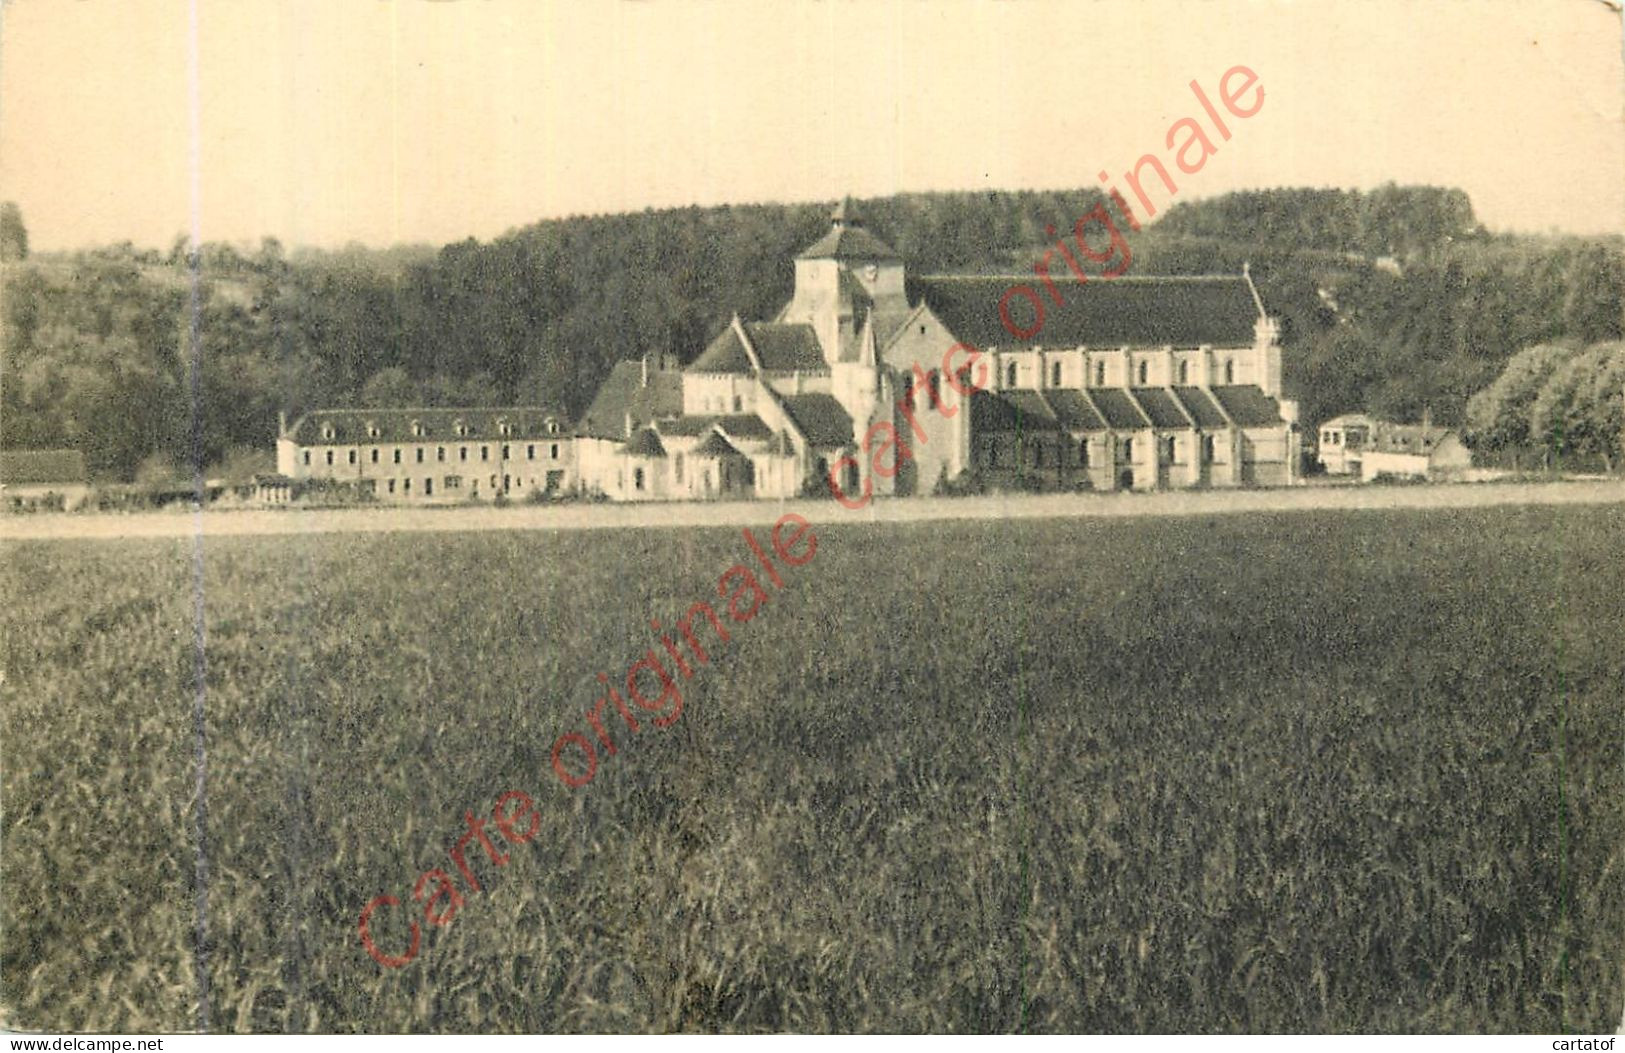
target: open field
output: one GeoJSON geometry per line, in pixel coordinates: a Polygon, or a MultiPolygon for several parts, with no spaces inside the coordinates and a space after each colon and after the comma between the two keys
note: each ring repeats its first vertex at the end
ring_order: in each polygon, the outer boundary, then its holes
{"type": "MultiPolygon", "coordinates": [[[[1625,957],[1625,507],[1619,505],[1186,515],[1181,518],[864,523],[832,505],[815,553],[689,682],[680,721],[633,735],[583,789],[566,790],[549,768],[554,737],[581,728],[601,670],[617,676],[695,600],[744,552],[737,529],[366,533],[211,538],[203,548],[207,1018],[212,1029],[539,1030],[663,1029],[1224,1031],[1606,1031],[1619,1021],[1625,957]],[[445,929],[424,925],[420,957],[396,971],[375,964],[356,938],[360,907],[381,892],[402,897],[498,795],[513,788],[536,798],[541,830],[500,869],[470,850],[482,884],[445,929]]],[[[0,771],[0,995],[10,1027],[132,1031],[190,1028],[197,1021],[194,543],[180,538],[6,544],[0,771]]],[[[405,947],[404,911],[374,923],[380,944],[405,947]]]]}
{"type": "Polygon", "coordinates": [[[1000,495],[947,499],[880,500],[857,512],[830,500],[528,505],[498,508],[483,504],[420,507],[399,506],[323,509],[211,509],[201,515],[179,509],[135,514],[61,514],[0,516],[0,539],[222,537],[276,534],[487,531],[494,530],[595,530],[654,526],[682,528],[755,525],[790,510],[816,523],[887,523],[1092,517],[1194,516],[1283,511],[1378,509],[1440,509],[1535,505],[1625,503],[1625,479],[1413,486],[1314,486],[1285,488],[1058,495],[1000,495]]]}

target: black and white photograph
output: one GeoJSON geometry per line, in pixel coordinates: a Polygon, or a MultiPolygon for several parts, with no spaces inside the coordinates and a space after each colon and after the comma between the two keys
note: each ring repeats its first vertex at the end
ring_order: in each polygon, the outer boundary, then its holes
{"type": "Polygon", "coordinates": [[[1625,1024],[1625,35],[1615,0],[1006,0],[0,0],[0,1027],[10,1050],[198,1050],[260,1034],[367,1043],[415,1036],[816,1035],[1367,1036],[1543,1036],[1527,1049],[1609,1050],[1625,1024]]]}

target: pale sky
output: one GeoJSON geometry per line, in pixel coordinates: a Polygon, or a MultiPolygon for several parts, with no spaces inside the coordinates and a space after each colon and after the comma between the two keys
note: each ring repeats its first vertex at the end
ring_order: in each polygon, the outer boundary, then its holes
{"type": "Polygon", "coordinates": [[[1236,64],[1256,70],[1266,101],[1195,175],[1180,175],[1179,200],[1248,187],[1436,183],[1467,189],[1483,221],[1498,229],[1625,232],[1625,89],[1619,15],[1597,0],[1197,2],[795,2],[703,3],[498,0],[194,0],[172,0],[5,0],[0,10],[0,197],[19,202],[35,248],[50,250],[123,240],[163,247],[197,220],[203,239],[321,245],[486,239],[544,217],[702,203],[825,200],[905,191],[1090,187],[1103,167],[1117,176],[1148,151],[1166,159],[1170,123],[1203,114],[1187,83],[1196,78],[1217,103],[1219,77],[1236,64]]]}

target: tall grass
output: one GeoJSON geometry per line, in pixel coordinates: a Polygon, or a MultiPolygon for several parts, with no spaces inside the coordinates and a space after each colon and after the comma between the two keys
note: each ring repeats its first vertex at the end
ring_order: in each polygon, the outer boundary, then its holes
{"type": "MultiPolygon", "coordinates": [[[[742,548],[730,531],[337,536],[214,540],[206,547],[208,982],[195,982],[190,545],[170,542],[15,544],[4,557],[0,990],[11,1027],[133,1031],[191,1028],[201,995],[220,1030],[574,1030],[1601,1031],[1618,1020],[1625,955],[1625,779],[1621,779],[1625,517],[1616,509],[1300,514],[1202,520],[820,527],[818,553],[686,688],[683,719],[625,741],[586,788],[568,791],[552,776],[548,751],[559,732],[580,729],[600,670],[616,676],[653,641],[647,618],[671,619],[709,592],[742,548]],[[380,969],[356,939],[359,908],[382,891],[407,899],[420,871],[442,865],[464,821],[511,788],[536,798],[543,828],[503,869],[475,862],[484,889],[401,970],[380,969]]],[[[379,921],[379,942],[404,947],[399,913],[379,921]]]]}

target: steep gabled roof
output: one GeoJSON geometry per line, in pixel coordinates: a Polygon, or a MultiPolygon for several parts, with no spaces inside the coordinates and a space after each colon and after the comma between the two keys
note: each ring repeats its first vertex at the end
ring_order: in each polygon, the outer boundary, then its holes
{"type": "Polygon", "coordinates": [[[1181,386],[1172,389],[1178,400],[1195,421],[1198,427],[1205,430],[1214,430],[1226,427],[1228,422],[1223,413],[1208,394],[1198,387],[1181,386]]]}
{"type": "Polygon", "coordinates": [[[1183,429],[1191,427],[1191,422],[1168,392],[1159,388],[1135,388],[1130,392],[1149,418],[1154,426],[1161,429],[1183,429]]]}
{"type": "Polygon", "coordinates": [[[1447,437],[1452,434],[1452,429],[1439,426],[1406,425],[1382,423],[1375,430],[1367,449],[1390,453],[1429,454],[1447,437]]]}
{"type": "Polygon", "coordinates": [[[976,391],[971,398],[971,425],[973,432],[1052,432],[1060,429],[1060,424],[1043,397],[1036,391],[1016,389],[998,392],[976,391]]]}
{"type": "Polygon", "coordinates": [[[651,457],[666,457],[666,451],[658,435],[654,429],[645,427],[637,431],[626,445],[626,452],[634,456],[651,457]]]}
{"type": "Polygon", "coordinates": [[[625,361],[616,364],[598,392],[583,418],[578,433],[588,437],[622,439],[626,437],[626,414],[631,413],[634,428],[653,421],[672,419],[683,414],[682,374],[678,371],[649,369],[644,383],[643,362],[625,361]]]}
{"type": "Polygon", "coordinates": [[[828,368],[814,327],[808,324],[790,323],[764,323],[752,322],[744,325],[755,347],[764,371],[814,373],[827,372],[828,368]]]}
{"type": "Polygon", "coordinates": [[[731,445],[723,435],[713,429],[702,442],[693,451],[693,456],[704,457],[740,457],[744,456],[738,449],[731,445]]]}
{"type": "Polygon", "coordinates": [[[816,242],[801,253],[797,258],[808,259],[824,258],[874,260],[897,260],[901,258],[885,242],[863,227],[834,227],[816,242]]]}
{"type": "Polygon", "coordinates": [[[1045,398],[1054,410],[1058,421],[1064,429],[1071,431],[1102,430],[1106,427],[1105,422],[1093,408],[1081,392],[1068,389],[1045,390],[1045,398]]]}
{"type": "MultiPolygon", "coordinates": [[[[828,370],[815,329],[806,323],[749,322],[741,324],[765,371],[788,373],[798,371],[808,374],[824,373],[828,370]]],[[[741,340],[738,329],[731,323],[688,368],[689,372],[750,374],[754,371],[749,352],[741,340]]]]}
{"type": "Polygon", "coordinates": [[[1105,418],[1108,425],[1115,430],[1135,430],[1148,427],[1150,423],[1138,406],[1122,389],[1106,388],[1092,388],[1090,392],[1090,398],[1105,418]]]}
{"type": "Polygon", "coordinates": [[[1059,430],[1059,422],[1042,394],[1032,390],[1013,389],[1000,394],[1015,411],[1017,426],[1023,430],[1035,431],[1040,430],[1050,431],[1059,430]]]}
{"type": "Polygon", "coordinates": [[[761,418],[753,413],[732,415],[687,415],[662,426],[663,432],[669,435],[690,437],[699,436],[714,428],[719,428],[730,437],[746,439],[766,439],[772,437],[773,432],[761,418]]]}
{"type": "Polygon", "coordinates": [[[844,447],[854,441],[852,419],[839,402],[831,395],[823,393],[805,393],[805,394],[781,396],[782,403],[796,426],[814,447],[844,447]]]}
{"type": "Polygon", "coordinates": [[[831,229],[820,239],[801,253],[798,258],[805,259],[823,258],[877,260],[900,260],[899,256],[880,239],[866,229],[849,197],[838,204],[831,214],[831,229]]]}
{"type": "Polygon", "coordinates": [[[85,462],[81,451],[69,449],[45,449],[41,450],[0,450],[0,485],[12,486],[52,484],[83,484],[87,477],[85,462]]]}
{"type": "MultiPolygon", "coordinates": [[[[1060,306],[1032,275],[1015,276],[931,276],[920,279],[923,298],[958,339],[983,347],[1158,347],[1169,345],[1180,348],[1252,346],[1259,314],[1252,292],[1245,277],[1205,276],[1096,278],[1083,285],[1056,280],[1060,306]],[[1001,298],[1016,284],[1034,288],[1045,310],[1043,325],[1031,339],[1019,339],[1003,326],[999,307],[1001,298]]],[[[1035,321],[1025,295],[1011,296],[1007,309],[1015,323],[1025,328],[1035,321]]]]}
{"type": "Polygon", "coordinates": [[[561,414],[540,407],[514,406],[506,407],[450,407],[386,408],[312,411],[296,420],[285,436],[299,445],[356,444],[400,442],[451,441],[462,439],[505,439],[561,437],[569,428],[561,414]],[[550,422],[559,428],[558,433],[547,430],[550,422]],[[506,423],[508,435],[500,430],[506,423]]]}
{"type": "Polygon", "coordinates": [[[1266,394],[1256,385],[1213,386],[1211,393],[1235,424],[1242,427],[1256,427],[1283,424],[1278,401],[1266,394]]]}

